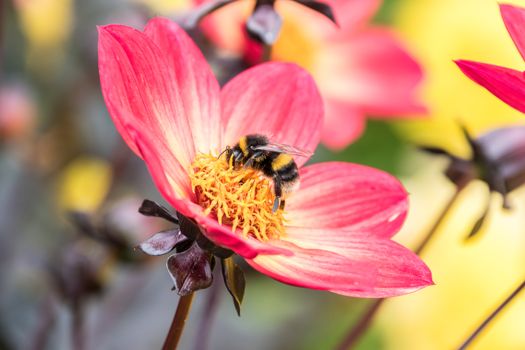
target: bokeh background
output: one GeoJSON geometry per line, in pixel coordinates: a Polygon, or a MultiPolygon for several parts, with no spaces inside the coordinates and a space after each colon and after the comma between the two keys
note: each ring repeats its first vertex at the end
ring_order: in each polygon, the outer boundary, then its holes
{"type": "MultiPolygon", "coordinates": [[[[158,14],[179,20],[190,7],[188,0],[89,0],[9,0],[0,2],[0,349],[74,349],[70,334],[74,322],[82,322],[88,349],[160,349],[178,299],[161,257],[148,259],[129,248],[163,227],[163,222],[142,217],[136,211],[144,197],[162,202],[143,164],[124,145],[110,120],[100,92],[97,65],[97,24],[121,23],[141,28],[148,18],[158,14]]],[[[474,135],[506,125],[525,125],[524,117],[464,77],[451,60],[462,58],[482,61],[525,70],[523,63],[502,23],[496,0],[385,0],[373,21],[396,28],[399,37],[425,70],[425,79],[419,92],[430,113],[401,121],[368,120],[365,135],[342,151],[332,152],[320,145],[312,161],[345,160],[373,166],[398,176],[409,190],[411,206],[406,226],[394,239],[414,248],[440,214],[455,189],[443,174],[448,159],[419,151],[420,145],[441,147],[458,156],[470,157],[469,148],[457,124],[461,123],[474,135]]],[[[362,349],[454,349],[525,276],[525,189],[518,189],[509,196],[513,210],[501,210],[502,198],[492,195],[490,215],[478,235],[467,241],[466,236],[488,201],[487,185],[474,181],[461,193],[422,257],[433,272],[435,285],[420,292],[387,300],[357,348],[362,349]]],[[[244,266],[248,282],[241,318],[237,316],[218,274],[213,287],[198,293],[180,348],[197,350],[206,339],[209,349],[333,349],[371,301],[347,298],[324,292],[301,289],[281,284],[244,266]],[[201,333],[202,322],[211,322],[211,332],[201,333]]],[[[474,342],[472,349],[525,349],[525,297],[517,298],[503,314],[474,342]]],[[[220,77],[238,69],[235,60],[213,55],[209,43],[201,41],[220,77]]],[[[522,6],[524,1],[507,1],[522,6]]]]}

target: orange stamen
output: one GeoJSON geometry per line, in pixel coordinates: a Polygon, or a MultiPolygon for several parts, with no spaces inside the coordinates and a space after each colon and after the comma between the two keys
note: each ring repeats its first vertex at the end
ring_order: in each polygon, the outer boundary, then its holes
{"type": "Polygon", "coordinates": [[[195,159],[190,169],[190,178],[193,191],[196,195],[198,202],[204,209],[205,214],[214,216],[220,224],[231,225],[233,231],[239,231],[244,237],[251,236],[263,241],[280,238],[284,232],[284,225],[283,210],[279,209],[275,214],[272,210],[275,197],[273,193],[271,181],[263,176],[256,170],[245,168],[235,169],[231,161],[227,162],[225,156],[218,158],[209,154],[198,154],[195,159]]]}

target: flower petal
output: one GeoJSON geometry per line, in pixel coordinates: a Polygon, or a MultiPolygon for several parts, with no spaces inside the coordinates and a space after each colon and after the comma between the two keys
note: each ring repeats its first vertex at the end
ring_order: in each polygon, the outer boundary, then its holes
{"type": "Polygon", "coordinates": [[[507,4],[500,4],[500,11],[506,27],[521,55],[525,60],[525,9],[520,7],[507,4]]]}
{"type": "Polygon", "coordinates": [[[512,107],[524,113],[525,113],[525,79],[522,72],[507,68],[489,64],[463,60],[458,60],[456,63],[465,75],[475,82],[484,87],[497,97],[512,107]]]}
{"type": "Polygon", "coordinates": [[[185,31],[174,22],[164,18],[156,18],[149,21],[145,29],[145,34],[156,44],[173,67],[175,74],[175,81],[173,82],[182,98],[182,102],[189,120],[190,129],[185,131],[194,141],[196,150],[204,153],[213,150],[219,150],[221,129],[220,124],[220,90],[219,85],[210,67],[200,51],[185,31]]]}
{"type": "Polygon", "coordinates": [[[300,169],[301,187],[286,200],[286,218],[290,226],[321,228],[345,228],[357,232],[361,231],[376,237],[388,238],[394,235],[400,228],[406,216],[408,207],[407,194],[401,183],[391,175],[373,168],[354,164],[338,162],[330,162],[311,165],[300,169]]]}
{"type": "Polygon", "coordinates": [[[155,146],[164,147],[172,152],[180,166],[185,169],[189,166],[195,152],[191,135],[188,135],[189,124],[180,95],[176,89],[174,69],[162,52],[145,34],[130,27],[118,25],[99,26],[99,70],[103,95],[110,114],[118,130],[128,145],[136,153],[141,155],[129,134],[129,129],[139,130],[143,133],[156,139],[155,146]]]}
{"type": "Polygon", "coordinates": [[[130,148],[140,157],[141,153],[135,141],[135,137],[130,137],[130,131],[141,130],[141,137],[149,140],[151,146],[167,165],[166,170],[170,175],[171,181],[170,185],[180,198],[192,197],[188,177],[185,170],[189,165],[183,165],[183,162],[189,162],[189,158],[193,151],[193,146],[180,142],[175,136],[179,134],[177,127],[187,127],[186,118],[178,95],[171,87],[168,81],[172,75],[166,64],[161,58],[158,48],[142,33],[129,27],[117,25],[112,25],[99,28],[99,67],[102,90],[107,107],[118,130],[130,148]]]}
{"type": "MultiPolygon", "coordinates": [[[[223,88],[221,96],[223,124],[226,128],[223,146],[236,144],[241,136],[257,133],[269,136],[272,141],[296,147],[306,151],[314,151],[319,141],[322,121],[323,107],[321,98],[312,77],[303,69],[293,64],[271,62],[259,65],[240,74],[232,80],[223,88]]],[[[307,161],[307,157],[295,158],[299,166],[307,161]]]]}
{"type": "Polygon", "coordinates": [[[253,268],[281,282],[300,287],[322,290],[345,289],[354,289],[363,293],[372,289],[375,284],[375,276],[376,270],[373,266],[356,261],[353,257],[346,257],[329,251],[317,249],[304,249],[291,243],[285,242],[278,243],[284,248],[293,251],[293,256],[273,255],[260,255],[253,259],[247,261],[253,268]]]}
{"type": "Polygon", "coordinates": [[[353,33],[330,42],[319,54],[319,61],[313,73],[325,98],[333,99],[346,102],[357,106],[367,113],[389,118],[392,114],[423,113],[427,110],[417,99],[416,90],[423,78],[422,69],[390,31],[382,28],[372,28],[357,34],[353,33]]]}
{"type": "Polygon", "coordinates": [[[205,231],[206,236],[217,245],[227,248],[246,258],[253,258],[259,254],[282,254],[287,255],[291,254],[287,249],[273,245],[273,242],[261,242],[253,238],[244,238],[239,234],[232,232],[230,227],[220,225],[216,220],[205,215],[203,211],[202,207],[187,199],[180,199],[173,190],[171,173],[165,169],[170,169],[165,159],[161,158],[149,144],[147,139],[142,139],[138,132],[131,130],[130,134],[137,146],[146,164],[154,182],[163,196],[178,212],[191,219],[194,219],[205,231]]]}
{"type": "Polygon", "coordinates": [[[369,21],[379,9],[382,2],[381,0],[348,0],[344,1],[338,0],[325,0],[323,2],[331,6],[341,31],[350,31],[355,32],[369,21]]]}
{"type": "Polygon", "coordinates": [[[325,99],[325,121],[323,127],[322,135],[321,139],[323,144],[327,147],[333,150],[340,150],[344,148],[355,140],[361,135],[365,128],[366,120],[364,113],[354,106],[348,103],[331,99],[325,99]]]}
{"type": "MultiPolygon", "coordinates": [[[[222,49],[232,53],[242,53],[245,47],[246,39],[244,25],[250,12],[254,7],[254,3],[250,1],[235,1],[204,17],[200,23],[200,28],[205,35],[216,45],[222,49]]],[[[194,0],[194,5],[202,5],[203,3],[216,1],[214,0],[194,0]]]]}
{"type": "Polygon", "coordinates": [[[331,288],[332,292],[349,296],[364,297],[389,297],[409,293],[433,284],[430,270],[416,254],[395,242],[388,239],[382,239],[348,231],[329,229],[288,228],[286,239],[294,244],[309,248],[325,249],[344,256],[348,256],[360,263],[375,267],[376,271],[375,280],[373,288],[366,290],[355,289],[351,286],[347,288],[331,288]]]}

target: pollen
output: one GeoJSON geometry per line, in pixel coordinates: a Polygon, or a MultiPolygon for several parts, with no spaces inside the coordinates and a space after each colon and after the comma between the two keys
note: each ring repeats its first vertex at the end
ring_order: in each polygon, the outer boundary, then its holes
{"type": "Polygon", "coordinates": [[[275,197],[271,181],[254,169],[246,168],[235,169],[231,161],[227,161],[225,155],[219,158],[209,154],[198,154],[195,159],[190,169],[190,177],[192,189],[196,196],[198,202],[204,209],[205,214],[215,217],[221,225],[230,225],[234,232],[238,232],[246,237],[251,236],[262,241],[279,238],[284,232],[284,225],[283,210],[279,209],[275,212],[272,212],[273,205],[275,197]]]}

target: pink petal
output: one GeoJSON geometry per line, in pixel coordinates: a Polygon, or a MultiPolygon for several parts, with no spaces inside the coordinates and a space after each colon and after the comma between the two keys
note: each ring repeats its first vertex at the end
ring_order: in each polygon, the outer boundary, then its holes
{"type": "Polygon", "coordinates": [[[189,36],[176,23],[164,18],[155,18],[150,21],[145,29],[145,33],[160,49],[174,69],[175,75],[174,83],[182,99],[186,113],[189,119],[190,129],[185,131],[195,142],[196,150],[203,153],[213,150],[219,150],[221,144],[220,139],[221,128],[220,123],[220,90],[219,85],[210,67],[200,51],[189,36]]]}
{"type": "Polygon", "coordinates": [[[417,99],[417,89],[423,78],[422,69],[390,31],[382,28],[374,28],[358,33],[351,33],[328,43],[324,50],[320,52],[320,62],[314,75],[319,83],[319,87],[326,99],[333,99],[356,106],[368,114],[385,117],[389,117],[395,114],[412,114],[423,113],[427,110],[417,99]]]}
{"type": "Polygon", "coordinates": [[[320,228],[343,228],[380,238],[388,238],[394,235],[400,228],[406,216],[408,207],[407,194],[401,183],[391,175],[373,168],[349,163],[335,162],[314,164],[300,169],[301,184],[299,189],[287,198],[286,203],[288,226],[320,228]]]}
{"type": "MultiPolygon", "coordinates": [[[[349,33],[356,33],[370,20],[380,7],[381,0],[328,0],[323,2],[331,6],[337,25],[327,18],[319,13],[308,8],[299,3],[291,1],[277,1],[275,5],[277,12],[282,16],[286,27],[286,22],[293,23],[294,27],[301,27],[302,34],[314,42],[319,41],[324,41],[329,38],[342,32],[349,33]],[[306,27],[303,23],[307,23],[306,27]]],[[[290,40],[283,36],[282,40],[290,40]]]]}
{"type": "Polygon", "coordinates": [[[520,7],[514,6],[507,4],[500,4],[500,11],[506,27],[521,55],[525,60],[525,9],[520,7]]]}
{"type": "MultiPolygon", "coordinates": [[[[225,145],[234,145],[241,136],[255,133],[267,135],[274,142],[281,143],[296,147],[306,151],[314,151],[319,141],[322,121],[323,107],[321,98],[312,77],[303,69],[293,64],[272,62],[259,65],[238,75],[223,88],[221,97],[223,125],[227,126],[224,138],[225,145]]],[[[299,166],[307,161],[307,157],[295,158],[299,166]]]]}
{"type": "Polygon", "coordinates": [[[168,170],[171,165],[165,161],[170,160],[162,158],[162,154],[157,153],[154,147],[149,144],[147,139],[143,139],[141,133],[130,129],[130,135],[135,142],[146,164],[155,184],[163,196],[173,207],[176,210],[188,218],[193,219],[203,228],[206,235],[213,242],[218,245],[232,250],[236,253],[246,258],[253,258],[260,254],[281,254],[290,255],[291,253],[288,249],[272,244],[274,242],[261,242],[253,238],[244,238],[239,234],[232,232],[230,228],[226,226],[221,226],[216,220],[204,215],[202,207],[187,199],[181,199],[173,189],[173,181],[168,170]]]}
{"type": "Polygon", "coordinates": [[[524,113],[525,113],[525,79],[522,72],[499,66],[463,60],[458,60],[456,63],[465,75],[488,90],[497,97],[512,107],[524,113]]]}
{"type": "Polygon", "coordinates": [[[331,6],[341,31],[351,32],[355,32],[367,23],[380,8],[382,1],[380,0],[347,0],[343,1],[339,0],[327,0],[322,2],[324,2],[331,6]]]}
{"type": "Polygon", "coordinates": [[[360,263],[352,257],[346,257],[329,251],[318,249],[305,249],[287,242],[279,242],[283,247],[292,251],[293,256],[275,255],[260,255],[252,260],[246,260],[250,265],[257,270],[281,282],[296,286],[313,289],[324,290],[328,290],[351,289],[365,293],[374,287],[376,270],[372,265],[360,263]]]}
{"type": "MultiPolygon", "coordinates": [[[[238,1],[227,5],[205,17],[200,24],[200,28],[209,40],[222,49],[230,52],[239,54],[243,52],[246,42],[246,38],[244,32],[244,24],[250,11],[253,7],[246,2],[238,1]]],[[[193,1],[197,5],[207,2],[211,2],[216,0],[199,1],[193,1]]]]}
{"type": "Polygon", "coordinates": [[[326,229],[288,228],[286,239],[295,244],[308,248],[326,249],[375,268],[376,272],[374,286],[366,290],[356,289],[351,286],[344,288],[330,288],[332,292],[349,296],[364,297],[389,297],[409,293],[433,284],[430,270],[418,256],[406,248],[391,240],[365,236],[360,233],[354,233],[349,231],[326,229]]]}
{"type": "Polygon", "coordinates": [[[103,95],[110,114],[118,130],[130,148],[140,156],[137,146],[129,134],[131,130],[141,130],[142,137],[147,138],[156,152],[164,158],[169,165],[169,171],[179,196],[189,196],[189,182],[185,172],[189,165],[194,153],[193,142],[187,135],[188,123],[182,102],[173,82],[175,78],[173,71],[156,45],[141,32],[129,27],[118,25],[99,27],[99,70],[103,95]]]}
{"type": "Polygon", "coordinates": [[[176,88],[173,66],[157,45],[143,33],[130,27],[118,25],[110,25],[99,28],[99,69],[103,94],[110,113],[119,131],[130,147],[136,152],[136,148],[130,140],[126,130],[131,126],[137,130],[146,130],[156,137],[162,140],[175,154],[180,163],[185,167],[189,166],[195,152],[191,134],[188,136],[189,124],[180,95],[176,88]]]}
{"type": "Polygon", "coordinates": [[[325,99],[325,119],[323,127],[321,141],[327,147],[333,150],[339,150],[343,149],[359,137],[365,129],[366,119],[364,113],[358,108],[347,103],[331,99],[325,99]]]}

